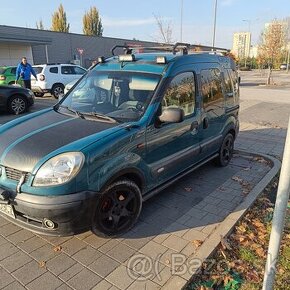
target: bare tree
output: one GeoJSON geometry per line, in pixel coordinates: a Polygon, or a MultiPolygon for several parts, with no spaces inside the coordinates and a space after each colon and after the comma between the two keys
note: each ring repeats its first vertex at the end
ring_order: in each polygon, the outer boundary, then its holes
{"type": "Polygon", "coordinates": [[[44,30],[44,27],[42,19],[41,18],[39,22],[36,22],[36,28],[40,30],[44,30]]]}
{"type": "Polygon", "coordinates": [[[267,84],[271,84],[271,76],[272,68],[277,65],[281,62],[281,58],[283,55],[283,50],[285,49],[286,39],[286,27],[284,23],[279,21],[275,18],[269,25],[262,34],[262,42],[259,48],[259,52],[258,52],[260,60],[265,59],[268,65],[269,71],[267,79],[267,84]]]}
{"type": "Polygon", "coordinates": [[[154,18],[156,19],[156,23],[158,28],[158,39],[155,39],[156,41],[161,42],[168,44],[173,43],[172,32],[172,22],[170,21],[166,21],[161,17],[154,14],[154,18]]]}

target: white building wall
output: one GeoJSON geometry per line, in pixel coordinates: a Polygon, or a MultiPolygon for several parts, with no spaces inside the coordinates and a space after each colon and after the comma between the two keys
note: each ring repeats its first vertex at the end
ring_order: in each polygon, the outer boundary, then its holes
{"type": "Polygon", "coordinates": [[[33,59],[31,46],[17,43],[18,44],[4,43],[0,43],[0,66],[6,66],[17,65],[21,60],[21,58],[25,56],[30,64],[33,64],[33,59]]]}

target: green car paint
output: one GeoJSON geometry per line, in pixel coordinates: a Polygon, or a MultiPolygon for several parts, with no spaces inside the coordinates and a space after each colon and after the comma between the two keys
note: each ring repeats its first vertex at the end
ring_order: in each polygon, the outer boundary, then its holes
{"type": "MultiPolygon", "coordinates": [[[[11,85],[15,84],[16,76],[16,67],[14,66],[9,66],[5,67],[0,67],[0,85],[11,85]]],[[[22,81],[20,80],[18,82],[22,87],[22,81]]]]}

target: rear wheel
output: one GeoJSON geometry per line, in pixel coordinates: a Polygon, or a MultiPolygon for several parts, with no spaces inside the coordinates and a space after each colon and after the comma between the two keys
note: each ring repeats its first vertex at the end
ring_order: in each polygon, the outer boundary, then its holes
{"type": "Polygon", "coordinates": [[[232,158],[234,149],[234,138],[232,134],[230,133],[228,133],[225,137],[223,141],[222,145],[219,152],[219,155],[216,160],[217,165],[224,167],[227,166],[232,158]]]}
{"type": "Polygon", "coordinates": [[[28,109],[28,107],[26,99],[22,96],[17,95],[12,97],[11,97],[8,103],[8,111],[13,114],[17,115],[26,112],[28,109]]]}
{"type": "Polygon", "coordinates": [[[124,179],[113,183],[105,189],[97,204],[92,223],[92,231],[97,235],[107,237],[112,237],[120,235],[131,229],[136,222],[140,214],[142,206],[142,196],[139,187],[134,182],[124,179]]]}
{"type": "Polygon", "coordinates": [[[62,84],[55,84],[52,88],[52,95],[57,99],[58,99],[59,95],[64,94],[64,85],[62,84]]]}

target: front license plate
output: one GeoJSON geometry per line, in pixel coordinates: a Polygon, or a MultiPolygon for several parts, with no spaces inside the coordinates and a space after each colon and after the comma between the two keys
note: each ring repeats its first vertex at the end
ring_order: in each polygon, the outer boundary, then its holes
{"type": "Polygon", "coordinates": [[[1,212],[11,217],[15,218],[15,216],[13,208],[11,205],[6,205],[0,204],[0,212],[1,212]]]}

